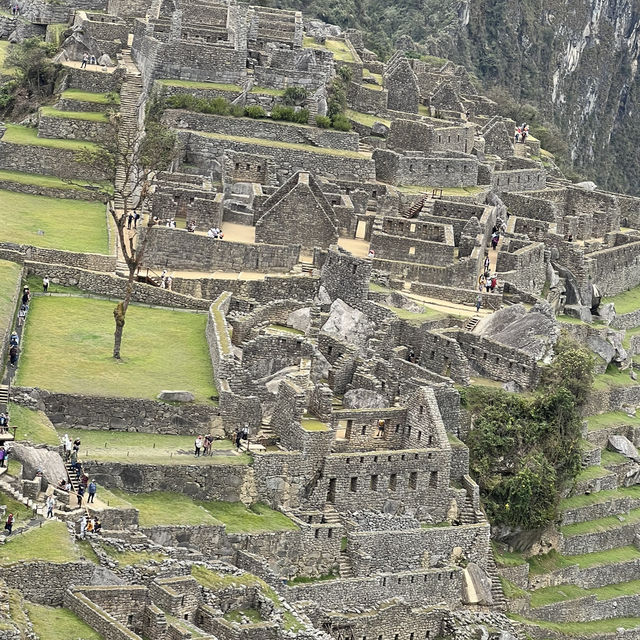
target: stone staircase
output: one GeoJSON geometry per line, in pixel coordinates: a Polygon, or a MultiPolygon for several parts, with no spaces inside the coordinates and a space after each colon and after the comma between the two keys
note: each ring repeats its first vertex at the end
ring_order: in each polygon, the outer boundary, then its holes
{"type": "Polygon", "coordinates": [[[481,319],[480,316],[473,316],[469,318],[468,318],[463,327],[463,330],[470,332],[473,332],[476,327],[481,319]]]}
{"type": "Polygon", "coordinates": [[[487,574],[491,580],[491,592],[494,604],[494,608],[500,611],[505,611],[507,608],[507,598],[505,597],[502,585],[493,554],[489,552],[488,556],[487,569],[487,574]]]}
{"type": "Polygon", "coordinates": [[[347,551],[341,551],[339,557],[339,572],[340,578],[346,579],[347,578],[353,578],[354,576],[351,562],[346,552],[347,551]]]}
{"type": "Polygon", "coordinates": [[[0,385],[0,412],[7,412],[9,399],[9,389],[8,385],[0,385]]]}
{"type": "Polygon", "coordinates": [[[428,199],[430,195],[425,194],[413,203],[409,209],[402,214],[404,218],[408,219],[417,217],[422,210],[425,203],[428,199]]]}

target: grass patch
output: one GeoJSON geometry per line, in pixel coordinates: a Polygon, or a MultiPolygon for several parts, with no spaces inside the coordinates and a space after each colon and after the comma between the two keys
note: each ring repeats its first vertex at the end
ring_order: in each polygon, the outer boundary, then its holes
{"type": "Polygon", "coordinates": [[[627,291],[611,297],[604,298],[601,303],[602,304],[614,303],[616,312],[618,314],[626,314],[640,309],[640,287],[635,287],[627,291]]]}
{"type": "Polygon", "coordinates": [[[96,395],[153,398],[163,389],[184,389],[194,392],[197,401],[206,401],[214,392],[213,375],[205,338],[206,315],[158,309],[151,309],[133,305],[129,307],[123,340],[121,362],[112,358],[113,330],[113,302],[82,298],[41,297],[33,299],[26,323],[22,354],[17,377],[17,384],[44,388],[53,391],[71,393],[86,393],[88,389],[96,395]]]}
{"type": "Polygon", "coordinates": [[[14,262],[4,260],[0,260],[0,326],[3,330],[11,326],[15,312],[15,306],[13,298],[20,280],[22,271],[22,266],[14,262]]]}
{"type": "Polygon", "coordinates": [[[610,427],[627,425],[636,426],[640,426],[640,418],[629,416],[625,413],[621,411],[614,411],[587,417],[588,427],[589,432],[610,427]]]}
{"type": "Polygon", "coordinates": [[[625,456],[617,452],[612,451],[604,448],[601,452],[601,464],[603,467],[616,466],[629,462],[629,459],[625,456]]]}
{"type": "MultiPolygon", "coordinates": [[[[225,463],[247,463],[249,459],[246,454],[216,455],[196,458],[193,454],[195,436],[179,436],[129,432],[93,430],[60,430],[59,435],[67,432],[72,440],[79,438],[82,443],[80,451],[81,458],[102,461],[111,461],[136,464],[186,464],[211,465],[221,461],[225,463]]],[[[232,451],[235,446],[228,440],[217,440],[212,443],[212,451],[232,451]]]]}
{"type": "Polygon", "coordinates": [[[11,419],[11,424],[18,427],[16,434],[17,440],[27,440],[35,444],[45,444],[55,446],[60,445],[60,440],[51,422],[44,412],[30,409],[13,403],[9,403],[9,411],[11,419]]]}
{"type": "Polygon", "coordinates": [[[77,141],[68,139],[48,138],[41,138],[37,137],[37,129],[8,123],[6,123],[7,130],[2,141],[14,144],[40,146],[59,149],[63,150],[78,151],[85,149],[97,150],[98,148],[96,144],[84,141],[77,141]]]}
{"type": "Polygon", "coordinates": [[[566,315],[562,314],[556,315],[556,319],[560,322],[568,324],[583,325],[588,324],[581,319],[566,315]]]}
{"type": "Polygon", "coordinates": [[[301,423],[302,428],[306,431],[312,432],[323,431],[329,431],[329,428],[327,424],[319,420],[312,418],[302,418],[301,423]]]}
{"type": "Polygon", "coordinates": [[[140,551],[127,551],[121,552],[110,545],[104,544],[101,549],[113,560],[118,563],[119,566],[148,565],[151,561],[161,562],[169,557],[164,554],[158,552],[140,551]]]}
{"type": "Polygon", "coordinates": [[[613,365],[609,365],[605,373],[595,376],[593,387],[594,390],[606,390],[611,388],[631,386],[634,386],[638,383],[631,379],[628,371],[622,371],[613,365]]]}
{"type": "Polygon", "coordinates": [[[316,147],[311,145],[290,143],[278,141],[255,138],[228,135],[189,130],[185,130],[192,134],[230,142],[235,142],[271,148],[273,147],[298,151],[304,151],[316,154],[364,159],[370,159],[370,154],[354,151],[325,148],[326,147],[316,147]]]}
{"type": "Polygon", "coordinates": [[[568,584],[539,589],[532,592],[530,602],[532,607],[536,608],[556,603],[588,596],[595,595],[598,600],[608,600],[622,596],[637,595],[640,591],[640,580],[634,580],[628,582],[613,584],[591,589],[585,589],[576,585],[568,584]]]}
{"type": "Polygon", "coordinates": [[[111,104],[116,105],[120,104],[120,98],[117,92],[99,93],[90,92],[79,89],[66,89],[61,95],[62,99],[109,105],[111,104]]]}
{"type": "Polygon", "coordinates": [[[503,548],[496,543],[492,543],[493,551],[495,560],[498,565],[505,567],[521,566],[527,562],[521,553],[511,552],[503,548]]]}
{"type": "MultiPolygon", "coordinates": [[[[13,513],[16,525],[14,527],[18,526],[34,517],[32,510],[21,502],[17,501],[11,496],[0,490],[0,505],[4,505],[7,507],[5,516],[8,516],[9,513],[13,513]]],[[[4,522],[2,522],[2,526],[4,526],[4,522]]]]}
{"type": "Polygon", "coordinates": [[[288,333],[296,335],[305,335],[304,331],[283,325],[277,324],[272,324],[267,327],[271,330],[288,333]]]}
{"type": "Polygon", "coordinates": [[[415,185],[403,185],[397,187],[398,190],[408,194],[413,194],[418,195],[426,193],[431,193],[434,189],[439,192],[442,188],[442,196],[471,196],[486,191],[486,187],[479,186],[457,187],[439,187],[415,185]]]}
{"type": "Polygon", "coordinates": [[[4,241],[69,251],[108,254],[108,237],[104,206],[102,203],[62,199],[0,190],[0,196],[3,206],[0,210],[0,240],[4,241]]]}
{"type": "Polygon", "coordinates": [[[500,577],[500,580],[505,597],[511,600],[523,598],[527,596],[527,592],[516,585],[512,582],[504,578],[500,577]]]}
{"type": "Polygon", "coordinates": [[[355,111],[351,109],[346,109],[345,113],[346,117],[352,120],[365,126],[371,127],[374,123],[379,122],[389,127],[391,126],[391,120],[375,116],[376,115],[367,114],[355,111]]]}
{"type": "MultiPolygon", "coordinates": [[[[77,287],[73,286],[66,286],[54,283],[50,281],[48,289],[48,293],[77,294],[84,294],[85,292],[77,287]]],[[[24,282],[29,287],[32,292],[42,292],[42,278],[34,274],[30,274],[24,282]]]]}
{"type": "Polygon", "coordinates": [[[245,624],[244,620],[248,620],[250,624],[255,624],[263,621],[259,611],[253,608],[249,608],[247,609],[242,609],[230,610],[223,614],[223,618],[228,621],[238,624],[245,624]]]}
{"type": "Polygon", "coordinates": [[[7,464],[7,474],[15,478],[20,478],[22,471],[22,464],[16,460],[10,458],[7,464]]]}
{"type": "Polygon", "coordinates": [[[382,306],[393,311],[396,316],[401,319],[406,320],[413,324],[420,324],[425,321],[432,320],[443,317],[442,313],[426,307],[423,307],[423,311],[419,312],[415,312],[393,306],[381,305],[382,306]]]}
{"type": "Polygon", "coordinates": [[[0,550],[0,564],[9,564],[34,560],[42,560],[54,563],[63,563],[77,561],[82,555],[81,550],[74,544],[70,537],[65,523],[58,521],[45,521],[42,526],[22,534],[18,534],[9,538],[0,550]]]}
{"type": "Polygon", "coordinates": [[[236,92],[241,92],[242,88],[238,85],[232,84],[205,82],[201,82],[173,79],[161,79],[156,81],[160,85],[194,89],[205,89],[221,91],[236,92]]]}
{"type": "Polygon", "coordinates": [[[599,519],[589,521],[560,527],[560,532],[566,537],[606,531],[628,525],[636,524],[640,522],[640,508],[629,511],[627,514],[618,516],[610,516],[599,519]]]}
{"type": "Polygon", "coordinates": [[[266,504],[257,503],[248,508],[240,502],[231,502],[214,501],[198,503],[217,520],[225,524],[228,533],[249,533],[269,531],[298,530],[297,525],[285,515],[270,508],[266,504]]]}
{"type": "Polygon", "coordinates": [[[635,485],[630,487],[604,491],[589,494],[577,495],[561,500],[559,504],[559,510],[564,511],[607,502],[613,499],[628,498],[640,498],[640,485],[635,485]]]}
{"type": "Polygon", "coordinates": [[[327,39],[324,44],[317,43],[313,37],[304,36],[303,41],[303,48],[325,49],[331,51],[334,55],[334,61],[355,62],[355,60],[350,50],[345,42],[339,40],[327,39]]]}
{"type": "Polygon", "coordinates": [[[30,603],[24,603],[33,626],[34,631],[41,640],[67,640],[71,638],[79,640],[103,640],[101,636],[69,610],[64,608],[56,608],[30,603]]]}
{"type": "MultiPolygon", "coordinates": [[[[76,184],[71,184],[54,176],[39,174],[33,174],[15,171],[0,170],[0,180],[4,180],[22,184],[44,187],[69,190],[79,190],[84,191],[83,187],[76,184]]],[[[87,186],[94,188],[104,188],[107,183],[86,182],[87,186]]]]}
{"type": "Polygon", "coordinates": [[[597,636],[603,633],[614,633],[620,627],[627,629],[631,629],[640,626],[640,618],[614,618],[589,622],[555,623],[526,619],[522,616],[514,614],[509,614],[510,618],[523,623],[533,625],[545,629],[555,631],[569,635],[582,636],[580,635],[597,636]]]}
{"type": "Polygon", "coordinates": [[[589,466],[582,470],[576,477],[576,482],[586,482],[597,479],[607,476],[610,472],[606,469],[600,466],[589,466]]]}
{"type": "Polygon", "coordinates": [[[101,112],[87,112],[65,111],[58,110],[51,107],[41,107],[40,114],[45,116],[54,118],[71,119],[106,123],[109,122],[109,118],[108,114],[101,112]]]}
{"type": "Polygon", "coordinates": [[[365,82],[363,82],[361,86],[368,90],[381,91],[384,89],[381,85],[365,82]]]}

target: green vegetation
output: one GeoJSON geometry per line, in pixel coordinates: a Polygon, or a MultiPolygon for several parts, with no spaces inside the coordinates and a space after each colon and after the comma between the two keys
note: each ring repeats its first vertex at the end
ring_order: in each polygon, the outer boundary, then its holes
{"type": "Polygon", "coordinates": [[[620,627],[627,629],[635,628],[640,626],[640,618],[614,618],[589,622],[555,623],[532,620],[527,619],[519,615],[514,614],[510,614],[509,617],[520,622],[537,626],[541,628],[559,632],[564,634],[577,636],[592,635],[596,638],[603,633],[614,633],[620,627]]]}
{"type": "Polygon", "coordinates": [[[615,309],[617,314],[626,314],[640,309],[640,287],[636,287],[627,291],[608,298],[604,298],[601,302],[601,304],[607,304],[611,302],[615,304],[615,309]]]}
{"type": "Polygon", "coordinates": [[[76,640],[101,640],[102,637],[70,611],[63,608],[53,608],[28,602],[26,606],[29,617],[33,625],[33,630],[41,640],[68,640],[72,638],[76,640]]]}
{"type": "MultiPolygon", "coordinates": [[[[48,293],[78,294],[84,294],[85,292],[74,286],[66,286],[50,282],[48,289],[48,293]]],[[[28,286],[32,292],[38,292],[42,291],[42,278],[31,273],[23,282],[28,286]]]]}
{"type": "Polygon", "coordinates": [[[213,375],[204,333],[206,322],[206,315],[160,309],[151,309],[133,305],[129,307],[126,338],[127,356],[119,361],[111,358],[113,305],[108,301],[69,297],[60,298],[45,297],[33,300],[26,323],[24,345],[17,377],[19,383],[59,392],[86,393],[88,389],[98,395],[154,398],[164,388],[178,388],[192,391],[200,403],[209,399],[215,391],[213,384],[213,375]]]}
{"type": "MultiPolygon", "coordinates": [[[[39,174],[33,174],[15,171],[0,170],[0,180],[5,181],[9,181],[17,183],[51,188],[73,190],[80,190],[84,187],[75,184],[71,184],[54,176],[39,174]]],[[[86,185],[96,187],[105,187],[104,183],[94,183],[87,180],[86,185]]]]}
{"type": "Polygon", "coordinates": [[[374,123],[379,122],[390,128],[391,120],[375,116],[376,115],[367,114],[355,111],[351,109],[346,109],[345,112],[346,117],[365,126],[371,127],[374,123]]]}
{"type": "Polygon", "coordinates": [[[22,469],[22,464],[16,460],[10,458],[7,464],[7,474],[12,477],[17,478],[21,477],[22,469]]]}
{"type": "Polygon", "coordinates": [[[303,39],[303,47],[308,48],[325,49],[331,51],[334,55],[334,61],[355,62],[352,54],[345,42],[339,40],[327,39],[324,44],[317,43],[313,37],[305,36],[303,39]]]}
{"type": "Polygon", "coordinates": [[[559,505],[560,511],[568,510],[606,502],[613,499],[631,498],[640,499],[640,485],[634,485],[629,487],[622,487],[618,489],[578,495],[563,499],[559,505]]]}
{"type": "Polygon", "coordinates": [[[104,205],[100,203],[54,198],[0,190],[0,198],[4,204],[0,211],[0,240],[48,248],[90,253],[108,253],[108,241],[104,205]]]}
{"type": "Polygon", "coordinates": [[[109,105],[111,104],[118,105],[120,102],[119,94],[115,92],[99,93],[90,92],[79,89],[67,89],[61,94],[61,98],[67,100],[73,100],[92,103],[109,105]]]}
{"type": "Polygon", "coordinates": [[[179,464],[205,466],[213,464],[247,464],[250,459],[246,454],[237,455],[231,442],[224,440],[217,440],[212,443],[213,456],[194,457],[193,453],[195,436],[180,436],[112,431],[86,430],[65,430],[73,440],[78,437],[82,443],[80,454],[84,458],[100,461],[133,462],[141,464],[179,464]]]}
{"type": "Polygon", "coordinates": [[[581,483],[600,478],[607,476],[610,472],[606,469],[600,466],[590,466],[580,471],[576,477],[576,482],[581,483]]]}
{"type": "Polygon", "coordinates": [[[594,520],[563,526],[560,528],[560,532],[566,537],[606,531],[628,525],[640,523],[640,508],[629,511],[629,513],[618,516],[610,516],[594,520]]]}
{"type": "Polygon", "coordinates": [[[74,119],[97,122],[109,122],[109,116],[107,113],[99,112],[87,112],[65,111],[58,110],[51,107],[41,107],[40,111],[41,115],[55,118],[74,119]]]}
{"type": "Polygon", "coordinates": [[[622,562],[631,561],[640,558],[640,550],[633,546],[627,546],[599,552],[570,556],[562,556],[555,550],[543,555],[532,556],[528,559],[531,575],[539,575],[576,565],[582,569],[600,565],[607,565],[622,562]]]}
{"type": "Polygon", "coordinates": [[[247,608],[241,609],[227,611],[223,616],[227,621],[239,624],[243,624],[243,618],[248,620],[250,624],[255,624],[263,621],[259,611],[253,608],[247,608]]]}
{"type": "Polygon", "coordinates": [[[274,531],[297,530],[297,525],[285,515],[268,507],[266,504],[256,503],[247,508],[242,502],[230,502],[215,501],[198,503],[217,520],[225,525],[228,533],[251,533],[265,531],[274,531]]]}
{"type": "Polygon", "coordinates": [[[424,307],[422,311],[416,312],[401,308],[385,305],[380,305],[392,311],[398,318],[406,320],[413,324],[421,324],[426,321],[438,319],[443,317],[443,314],[427,307],[424,307]]]}
{"type": "Polygon", "coordinates": [[[41,527],[10,537],[0,550],[0,564],[9,564],[33,560],[42,560],[54,563],[62,563],[76,561],[83,555],[80,549],[72,542],[65,523],[60,521],[44,521],[41,527]]]}
{"type": "Polygon", "coordinates": [[[44,412],[30,409],[13,403],[9,403],[9,412],[11,420],[11,424],[18,427],[16,435],[17,440],[24,440],[32,442],[34,444],[45,444],[55,446],[60,445],[60,440],[51,422],[44,412]]]}
{"type": "Polygon", "coordinates": [[[510,567],[524,565],[527,561],[520,553],[508,551],[496,543],[492,543],[494,557],[497,564],[504,567],[510,567]]]}
{"type": "Polygon", "coordinates": [[[636,416],[630,416],[621,411],[614,411],[595,415],[587,417],[588,427],[588,431],[594,431],[605,428],[628,425],[635,426],[640,426],[640,418],[636,416]]]}
{"type": "Polygon", "coordinates": [[[78,151],[89,149],[93,150],[97,148],[95,144],[89,142],[66,139],[50,138],[39,138],[37,135],[37,129],[24,126],[6,123],[7,130],[3,138],[3,142],[14,143],[12,144],[41,146],[63,150],[78,151]]]}
{"type": "Polygon", "coordinates": [[[605,467],[617,466],[629,462],[628,458],[621,454],[620,453],[604,449],[601,453],[601,466],[605,467]]]}
{"type": "Polygon", "coordinates": [[[556,354],[552,364],[543,371],[540,393],[524,396],[483,387],[472,386],[461,390],[462,402],[474,417],[474,429],[470,432],[467,442],[470,453],[470,468],[481,489],[486,509],[491,521],[531,529],[544,526],[555,520],[562,489],[572,482],[581,470],[581,419],[578,408],[588,395],[592,378],[593,360],[591,352],[563,337],[556,345],[556,354]]]}
{"type": "Polygon", "coordinates": [[[9,327],[12,323],[15,311],[15,306],[13,300],[13,296],[16,292],[21,275],[22,270],[22,266],[16,263],[3,260],[0,260],[0,327],[4,328],[9,327]]]}
{"type": "Polygon", "coordinates": [[[362,159],[369,159],[370,155],[362,152],[336,149],[332,149],[304,144],[298,144],[257,138],[253,138],[195,131],[190,132],[195,135],[201,135],[207,137],[224,141],[241,143],[267,147],[272,147],[297,151],[302,151],[324,155],[346,157],[362,159]]]}
{"type": "Polygon", "coordinates": [[[110,545],[104,544],[101,548],[110,558],[117,562],[119,566],[146,565],[152,562],[161,562],[167,558],[167,556],[159,552],[141,551],[125,551],[121,552],[110,545]]]}
{"type": "Polygon", "coordinates": [[[532,592],[530,602],[532,607],[536,608],[559,602],[595,595],[598,600],[606,600],[622,596],[633,595],[640,593],[640,580],[608,585],[602,587],[590,589],[582,588],[576,585],[567,584],[539,589],[532,592]]]}
{"type": "Polygon", "coordinates": [[[223,91],[234,92],[241,92],[242,88],[238,85],[234,84],[229,84],[206,82],[200,82],[175,79],[161,79],[156,81],[160,86],[172,86],[193,89],[199,89],[223,91]]]}
{"type": "MultiPolygon", "coordinates": [[[[32,509],[0,490],[0,505],[4,505],[7,507],[5,516],[8,516],[9,513],[13,513],[15,520],[15,524],[14,528],[20,525],[34,517],[32,509]]],[[[1,523],[4,527],[4,522],[1,523]]]]}
{"type": "Polygon", "coordinates": [[[618,387],[633,386],[637,384],[630,376],[628,371],[623,371],[619,369],[614,365],[610,364],[605,372],[605,373],[595,376],[593,387],[596,390],[605,390],[618,387]]]}
{"type": "Polygon", "coordinates": [[[302,428],[306,431],[328,431],[329,427],[326,423],[314,418],[310,417],[302,417],[301,424],[302,428]]]}
{"type": "Polygon", "coordinates": [[[500,580],[503,590],[505,596],[510,600],[516,599],[523,598],[527,596],[527,592],[516,585],[512,582],[506,579],[501,577],[500,580]]]}

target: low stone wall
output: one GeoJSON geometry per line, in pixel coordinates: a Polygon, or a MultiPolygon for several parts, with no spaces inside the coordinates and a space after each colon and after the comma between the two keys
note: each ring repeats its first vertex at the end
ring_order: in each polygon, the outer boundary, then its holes
{"type": "Polygon", "coordinates": [[[12,259],[17,253],[21,256],[23,261],[29,261],[60,265],[66,265],[94,271],[115,272],[116,260],[115,256],[89,253],[80,253],[36,247],[29,245],[22,245],[6,242],[0,242],[0,258],[12,259]]]}
{"type": "Polygon", "coordinates": [[[163,119],[172,128],[187,129],[243,137],[264,139],[295,144],[304,144],[335,149],[358,151],[359,145],[359,138],[356,133],[335,131],[311,126],[304,126],[296,124],[265,119],[239,118],[198,113],[182,110],[170,110],[164,112],[163,119]]]}
{"type": "Polygon", "coordinates": [[[596,588],[607,585],[625,582],[637,579],[640,568],[640,559],[630,561],[601,565],[582,569],[577,565],[554,571],[550,573],[530,577],[530,588],[535,589],[566,584],[574,584],[587,589],[596,588]]]}
{"type": "Polygon", "coordinates": [[[231,271],[242,271],[247,270],[268,272],[275,271],[290,271],[298,263],[300,247],[265,244],[246,244],[216,239],[182,230],[163,227],[154,227],[143,231],[149,235],[144,257],[145,265],[158,268],[166,266],[175,269],[206,271],[224,270],[231,271]]]}
{"type": "Polygon", "coordinates": [[[544,189],[546,185],[546,172],[544,168],[538,168],[516,169],[501,171],[495,171],[491,176],[491,181],[492,187],[497,193],[512,191],[527,191],[544,189]]]}
{"type": "Polygon", "coordinates": [[[594,595],[586,597],[560,602],[537,608],[531,610],[532,617],[551,622],[588,622],[616,618],[634,617],[637,613],[640,602],[640,595],[630,595],[604,600],[600,600],[594,595]]]}
{"type": "Polygon", "coordinates": [[[57,198],[69,199],[85,201],[99,201],[103,199],[102,194],[91,190],[87,190],[72,188],[58,188],[38,185],[26,184],[10,180],[1,179],[0,182],[0,189],[29,194],[57,198]]]}
{"type": "Polygon", "coordinates": [[[608,530],[578,535],[569,537],[563,536],[561,552],[566,555],[575,555],[600,551],[626,546],[633,544],[638,530],[640,530],[640,525],[634,524],[622,525],[608,530]]]}
{"type": "Polygon", "coordinates": [[[9,308],[13,311],[6,326],[0,326],[0,361],[3,365],[0,365],[0,371],[4,368],[9,348],[9,340],[13,327],[13,322],[16,308],[17,309],[21,294],[21,290],[22,278],[24,270],[17,267],[16,280],[7,292],[2,292],[5,296],[7,293],[10,301],[9,308]]]}
{"type": "Polygon", "coordinates": [[[9,588],[18,589],[24,598],[33,602],[49,606],[62,606],[65,592],[75,584],[90,584],[96,566],[90,562],[54,563],[39,561],[34,562],[20,562],[3,567],[2,578],[9,588]]]}
{"type": "Polygon", "coordinates": [[[625,314],[616,315],[610,325],[611,328],[618,329],[631,329],[635,328],[640,327],[640,310],[636,310],[625,314]]]}
{"type": "MultiPolygon", "coordinates": [[[[28,272],[43,278],[46,274],[52,282],[66,286],[75,286],[85,291],[107,297],[122,298],[126,293],[127,279],[107,273],[101,273],[80,268],[56,264],[49,264],[40,262],[24,261],[28,272]]],[[[196,298],[144,283],[134,282],[133,288],[132,301],[146,304],[178,308],[201,310],[206,310],[209,305],[208,301],[196,298]]]]}
{"type": "MultiPolygon", "coordinates": [[[[412,283],[411,291],[418,294],[426,296],[449,301],[454,303],[475,306],[479,293],[480,292],[470,289],[457,288],[425,283],[412,283]]],[[[497,310],[502,307],[503,299],[501,293],[487,293],[482,291],[482,308],[486,309],[497,310]]],[[[398,280],[391,280],[390,284],[392,287],[402,291],[402,281],[398,280]]]]}
{"type": "Polygon", "coordinates": [[[125,73],[125,68],[121,67],[117,69],[112,73],[106,73],[101,70],[86,69],[82,70],[78,68],[66,67],[64,69],[67,75],[65,80],[66,88],[74,88],[86,91],[106,93],[111,92],[119,92],[125,73]]]}
{"type": "Polygon", "coordinates": [[[190,435],[219,432],[218,419],[218,408],[213,405],[197,404],[188,404],[174,405],[152,400],[56,393],[25,387],[12,387],[11,400],[19,404],[43,410],[56,427],[67,428],[86,428],[110,430],[129,430],[147,433],[190,435]]]}
{"type": "Polygon", "coordinates": [[[621,387],[615,387],[607,389],[592,389],[586,403],[582,409],[582,415],[586,416],[593,415],[600,413],[620,410],[624,406],[640,406],[640,384],[634,383],[627,386],[621,387]]]}
{"type": "Polygon", "coordinates": [[[76,140],[82,140],[94,142],[102,142],[109,134],[110,130],[110,126],[108,122],[100,122],[77,118],[69,118],[46,116],[48,115],[39,114],[38,133],[38,137],[45,138],[56,138],[76,140]]]}

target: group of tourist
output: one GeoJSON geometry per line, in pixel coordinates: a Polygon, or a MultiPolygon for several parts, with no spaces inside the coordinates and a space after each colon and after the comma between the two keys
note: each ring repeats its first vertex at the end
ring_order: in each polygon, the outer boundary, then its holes
{"type": "Polygon", "coordinates": [[[137,211],[132,212],[134,213],[129,213],[127,217],[127,229],[132,229],[133,224],[133,228],[137,228],[137,224],[141,216],[140,215],[137,211]]]}
{"type": "MultiPolygon", "coordinates": [[[[85,495],[87,496],[87,503],[93,503],[97,492],[97,485],[94,479],[90,479],[86,469],[78,460],[79,451],[81,444],[81,440],[77,437],[73,442],[65,432],[63,439],[63,446],[65,461],[69,463],[73,472],[76,477],[76,482],[78,486],[76,493],[77,505],[82,506],[85,495]]],[[[69,477],[68,481],[63,478],[57,488],[70,492],[73,491],[72,484],[69,477]]]]}
{"type": "Polygon", "coordinates": [[[101,521],[96,517],[90,517],[85,514],[80,521],[79,527],[80,531],[80,538],[85,539],[87,533],[92,534],[96,534],[100,532],[102,527],[101,521]]]}
{"type": "Polygon", "coordinates": [[[235,439],[236,449],[240,449],[241,444],[242,440],[247,440],[247,451],[249,447],[249,430],[246,425],[241,429],[236,430],[235,439]]]}
{"type": "Polygon", "coordinates": [[[223,239],[224,235],[221,229],[217,227],[213,227],[208,230],[207,235],[208,237],[218,239],[223,239]]]}
{"type": "Polygon", "coordinates": [[[516,143],[520,142],[524,144],[529,134],[529,126],[525,121],[521,126],[517,127],[515,133],[515,141],[516,143]]]}
{"type": "Polygon", "coordinates": [[[196,224],[195,221],[191,220],[192,221],[187,222],[186,226],[186,230],[189,232],[195,232],[196,228],[196,224]]]}
{"type": "Polygon", "coordinates": [[[16,17],[20,15],[20,6],[16,3],[12,2],[9,6],[12,16],[16,17]]]}
{"type": "MultiPolygon", "coordinates": [[[[17,366],[20,349],[20,337],[15,329],[11,334],[9,340],[9,362],[11,366],[17,366]]],[[[30,300],[32,295],[28,286],[24,286],[21,298],[20,307],[18,314],[18,318],[17,322],[18,326],[22,326],[26,318],[28,312],[30,300]]],[[[48,286],[48,278],[47,280],[47,288],[48,286]]]]}
{"type": "Polygon", "coordinates": [[[164,289],[171,290],[172,288],[173,277],[167,273],[167,269],[164,269],[161,274],[160,281],[160,288],[164,289]]]}
{"type": "Polygon", "coordinates": [[[214,438],[213,436],[208,434],[204,436],[198,435],[195,440],[194,445],[195,449],[194,454],[197,457],[209,455],[210,457],[212,454],[212,445],[214,438]]]}
{"type": "Polygon", "coordinates": [[[91,54],[90,56],[86,51],[83,55],[81,65],[81,69],[85,69],[87,66],[87,64],[96,65],[98,64],[95,55],[91,54]]]}

